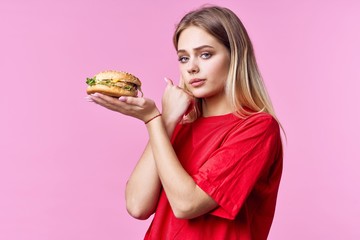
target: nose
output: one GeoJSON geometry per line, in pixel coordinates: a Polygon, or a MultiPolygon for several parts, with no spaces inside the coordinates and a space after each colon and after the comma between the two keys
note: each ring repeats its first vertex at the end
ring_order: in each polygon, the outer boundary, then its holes
{"type": "Polygon", "coordinates": [[[187,70],[189,74],[194,74],[199,72],[199,67],[197,62],[193,59],[189,60],[188,63],[187,70]]]}

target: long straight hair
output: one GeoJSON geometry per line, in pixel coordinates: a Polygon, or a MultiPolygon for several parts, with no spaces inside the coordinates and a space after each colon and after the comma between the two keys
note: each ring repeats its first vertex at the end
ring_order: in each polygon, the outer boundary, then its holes
{"type": "MultiPolygon", "coordinates": [[[[279,122],[277,118],[272,104],[266,89],[257,64],[252,43],[244,26],[236,14],[229,9],[217,6],[204,6],[188,13],[183,17],[176,27],[173,37],[173,43],[177,51],[179,37],[183,30],[191,26],[195,26],[201,28],[214,37],[227,48],[230,54],[230,64],[227,81],[226,80],[225,91],[234,113],[239,117],[244,118],[252,114],[260,112],[265,112],[270,114],[279,122]]],[[[190,122],[202,115],[201,106],[201,99],[196,99],[195,109],[184,118],[185,122],[190,122]]]]}

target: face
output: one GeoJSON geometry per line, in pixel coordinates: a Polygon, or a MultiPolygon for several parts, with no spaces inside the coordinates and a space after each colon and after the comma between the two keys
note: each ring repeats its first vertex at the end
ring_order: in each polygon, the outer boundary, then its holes
{"type": "Polygon", "coordinates": [[[208,98],[220,98],[225,97],[224,89],[229,69],[230,61],[230,54],[226,47],[210,34],[198,27],[191,26],[182,31],[179,37],[178,44],[178,56],[182,81],[184,82],[185,86],[195,97],[207,99],[208,98]]]}

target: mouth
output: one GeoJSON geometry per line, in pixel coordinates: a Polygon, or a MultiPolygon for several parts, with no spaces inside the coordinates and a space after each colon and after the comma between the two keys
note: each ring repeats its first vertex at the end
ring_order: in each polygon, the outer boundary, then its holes
{"type": "Polygon", "coordinates": [[[203,85],[205,83],[205,79],[193,78],[195,79],[191,79],[189,83],[191,86],[196,87],[203,85]]]}

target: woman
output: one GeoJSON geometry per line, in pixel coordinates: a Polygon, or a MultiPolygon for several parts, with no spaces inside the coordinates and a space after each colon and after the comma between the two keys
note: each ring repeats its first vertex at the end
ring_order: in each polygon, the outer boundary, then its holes
{"type": "Polygon", "coordinates": [[[257,66],[252,45],[247,33],[239,18],[230,9],[214,6],[209,6],[187,13],[178,25],[173,38],[178,57],[181,75],[180,86],[175,86],[171,80],[166,79],[167,85],[162,98],[162,114],[153,101],[145,98],[122,97],[116,99],[96,93],[90,96],[90,100],[111,110],[140,119],[145,122],[149,135],[149,142],[128,181],[126,188],[126,201],[128,212],[135,218],[146,219],[155,213],[153,221],[144,239],[266,239],[268,235],[273,218],[282,169],[282,148],[279,125],[268,97],[257,66]]]}

